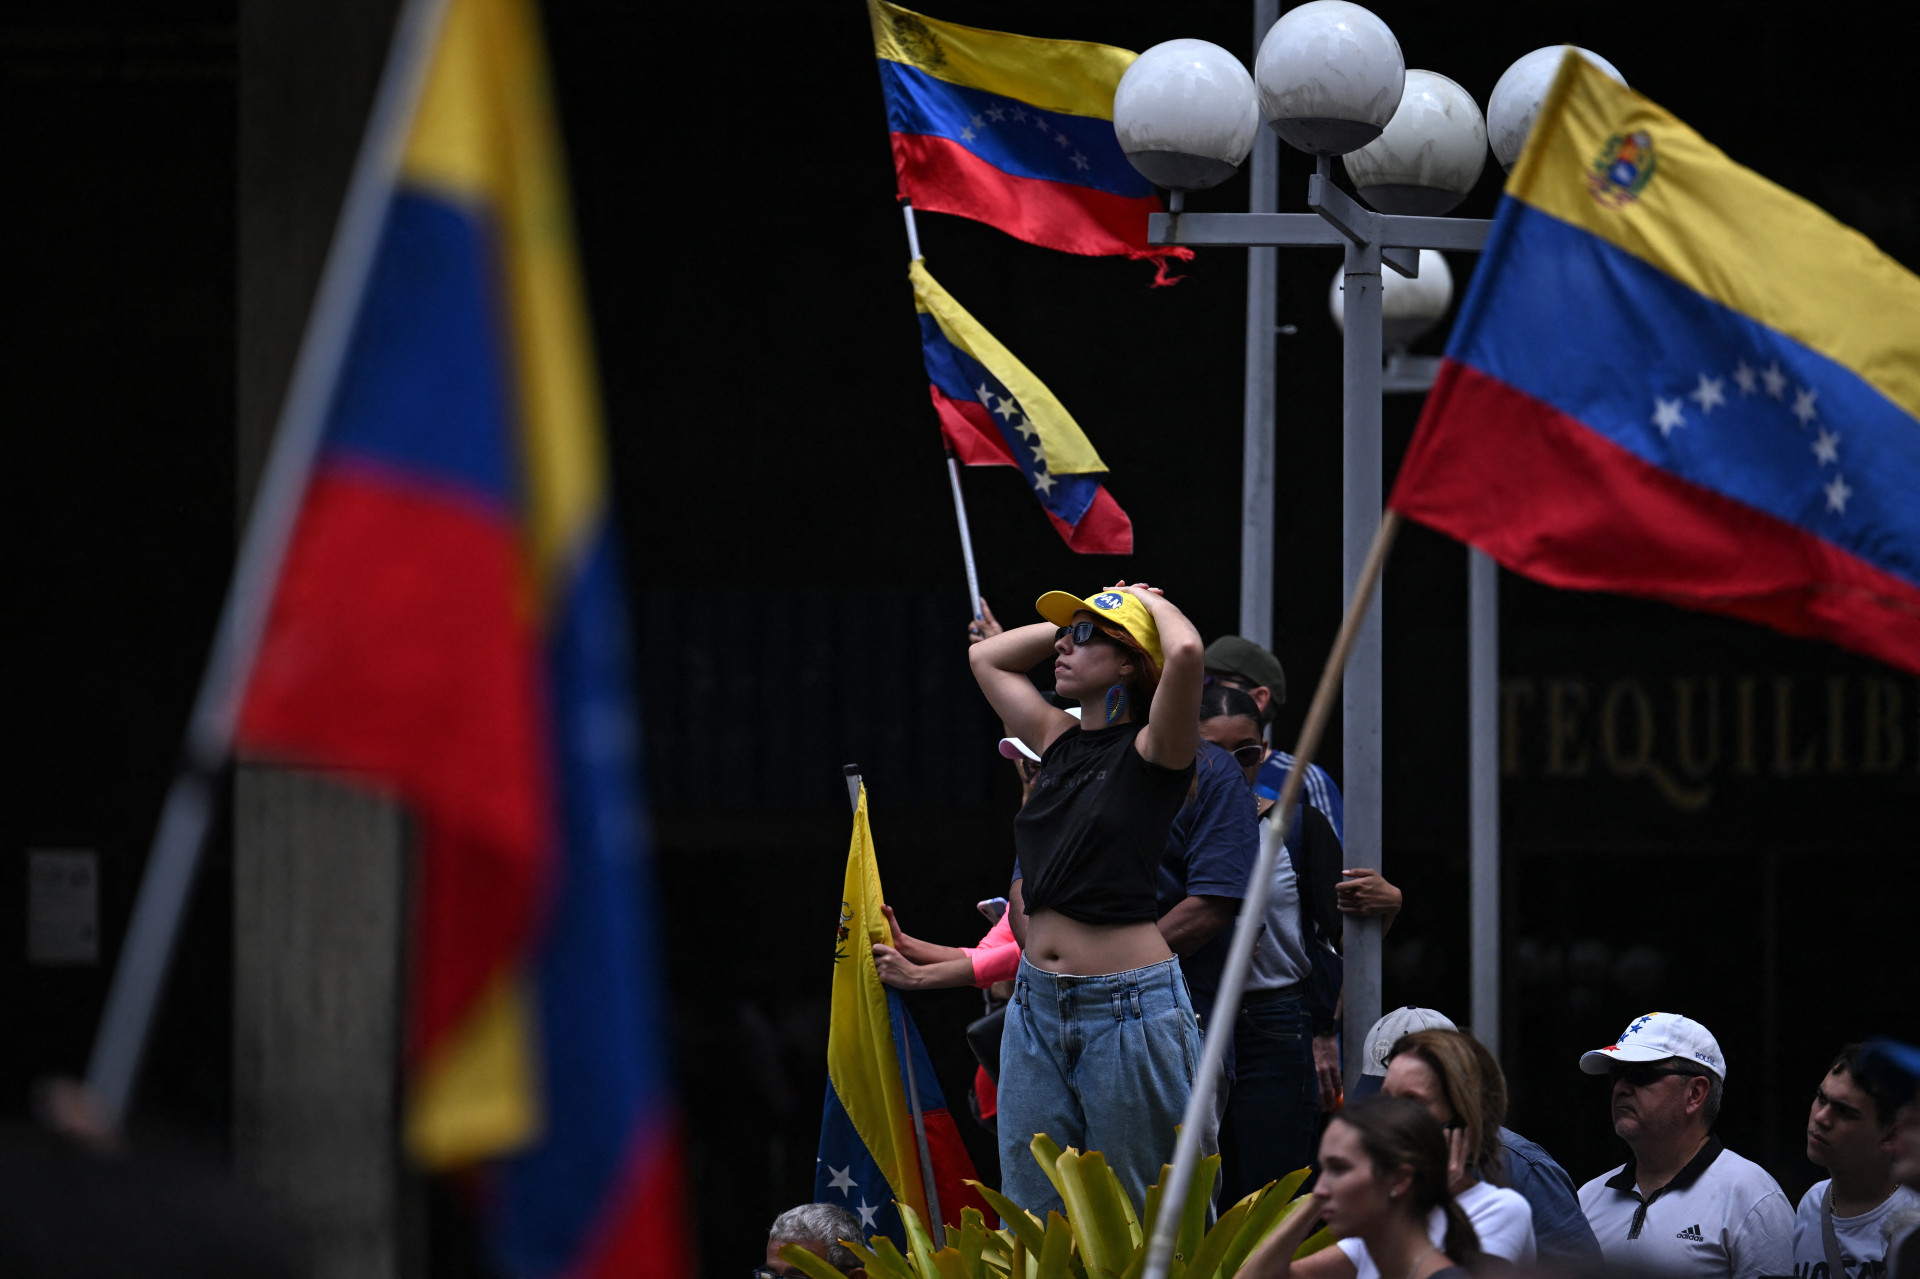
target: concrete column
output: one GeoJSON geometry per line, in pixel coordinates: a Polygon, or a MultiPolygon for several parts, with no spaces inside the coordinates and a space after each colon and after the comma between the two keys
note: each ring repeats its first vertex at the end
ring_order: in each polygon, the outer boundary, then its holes
{"type": "MultiPolygon", "coordinates": [[[[237,1171],[263,1189],[309,1236],[316,1279],[394,1279],[419,1272],[418,1224],[397,1144],[406,880],[404,822],[392,806],[318,778],[243,763],[235,777],[234,1146],[237,1171]]],[[[249,508],[377,82],[397,8],[395,0],[241,0],[239,30],[237,440],[241,511],[249,508]]]]}

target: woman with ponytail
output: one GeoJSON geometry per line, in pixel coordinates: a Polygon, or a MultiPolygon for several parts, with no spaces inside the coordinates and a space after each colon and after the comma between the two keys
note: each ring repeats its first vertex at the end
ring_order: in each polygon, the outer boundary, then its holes
{"type": "Polygon", "coordinates": [[[1200,1057],[1199,1028],[1178,962],[1157,925],[1157,876],[1171,826],[1193,783],[1204,650],[1193,625],[1155,587],[1120,584],[1084,599],[1053,591],[1037,602],[1043,623],[1002,631],[971,647],[971,670],[1009,733],[1041,752],[1041,766],[1014,826],[1018,868],[1008,911],[1023,953],[1002,1037],[998,1124],[1004,1194],[1041,1218],[1063,1204],[1029,1150],[1034,1135],[1044,1132],[1060,1145],[1100,1151],[1138,1207],[1172,1150],[1200,1057]],[[1026,672],[1052,654],[1055,692],[1081,704],[1079,721],[1044,699],[1026,672]]]}
{"type": "Polygon", "coordinates": [[[1475,1228],[1449,1192],[1449,1143],[1439,1123],[1418,1102],[1378,1095],[1343,1108],[1329,1123],[1319,1149],[1320,1176],[1312,1193],[1314,1206],[1285,1221],[1252,1253],[1237,1274],[1244,1279],[1461,1279],[1483,1259],[1475,1228]],[[1291,1259],[1299,1245],[1322,1219],[1338,1242],[1296,1263],[1291,1259]]]}

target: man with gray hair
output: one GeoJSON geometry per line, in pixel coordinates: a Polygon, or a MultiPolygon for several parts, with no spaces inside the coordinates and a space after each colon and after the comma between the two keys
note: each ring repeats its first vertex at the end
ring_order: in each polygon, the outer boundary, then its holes
{"type": "Polygon", "coordinates": [[[1723,1098],[1727,1062],[1716,1040],[1701,1023],[1674,1013],[1654,1012],[1635,1019],[1614,1044],[1584,1053],[1579,1062],[1584,1073],[1611,1076],[1610,1105],[1615,1131],[1632,1153],[1622,1166],[1589,1182],[1580,1189],[1580,1204],[1609,1264],[1643,1273],[1664,1273],[1694,1279],[1755,1279],[1792,1274],[1794,1211],[1778,1185],[1760,1166],[1726,1149],[1712,1132],[1723,1098]]]}
{"type": "Polygon", "coordinates": [[[859,1259],[841,1240],[861,1240],[860,1220],[846,1209],[832,1204],[810,1203],[787,1210],[775,1220],[769,1232],[764,1266],[754,1272],[754,1279],[797,1279],[806,1273],[780,1258],[779,1253],[784,1244],[793,1244],[822,1258],[851,1279],[866,1279],[866,1272],[859,1259]]]}

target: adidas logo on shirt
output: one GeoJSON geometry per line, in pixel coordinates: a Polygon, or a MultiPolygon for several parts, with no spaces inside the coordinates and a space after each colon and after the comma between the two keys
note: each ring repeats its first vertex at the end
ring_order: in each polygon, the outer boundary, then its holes
{"type": "Polygon", "coordinates": [[[1679,1239],[1691,1241],[1705,1241],[1698,1224],[1694,1224],[1678,1232],[1675,1237],[1679,1239]]]}

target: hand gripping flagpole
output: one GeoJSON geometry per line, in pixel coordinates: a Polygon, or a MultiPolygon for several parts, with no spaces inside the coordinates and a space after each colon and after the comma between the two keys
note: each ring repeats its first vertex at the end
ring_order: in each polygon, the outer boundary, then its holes
{"type": "MultiPolygon", "coordinates": [[[[944,1220],[939,1202],[911,1047],[902,1021],[895,1023],[897,1048],[903,1064],[928,1214],[932,1220],[926,1223],[936,1248],[945,1248],[944,1220]]],[[[862,780],[857,764],[848,764],[843,769],[853,810],[857,818],[862,780]]],[[[898,996],[889,999],[890,1006],[898,1007],[898,996]]]]}
{"type": "MultiPolygon", "coordinates": [[[[1229,1028],[1234,1025],[1259,928],[1255,924],[1263,918],[1277,857],[1336,698],[1337,691],[1401,519],[1397,512],[1388,509],[1381,519],[1294,750],[1294,761],[1278,800],[1263,823],[1260,850],[1239,914],[1244,926],[1237,927],[1214,1005],[1214,1025],[1229,1028]]],[[[1159,1206],[1142,1279],[1167,1279],[1180,1217],[1177,1206],[1184,1203],[1198,1161],[1201,1130],[1212,1114],[1215,1082],[1222,1069],[1229,1033],[1208,1034],[1202,1060],[1187,1107],[1170,1173],[1158,1199],[1159,1206]]]]}
{"type": "Polygon", "coordinates": [[[376,251],[405,142],[449,0],[405,0],[303,338],[189,723],[178,768],[167,793],[90,1058],[85,1084],[106,1123],[116,1130],[124,1121],[214,810],[216,781],[230,753],[240,705],[263,634],[275,583],[291,536],[376,251]]]}
{"type": "MultiPolygon", "coordinates": [[[[970,613],[975,621],[983,620],[981,597],[968,517],[961,489],[957,459],[949,443],[946,450],[947,469],[956,515],[969,593],[970,613]]],[[[922,257],[913,208],[910,202],[903,201],[902,206],[910,253],[910,263],[922,257]]]]}

